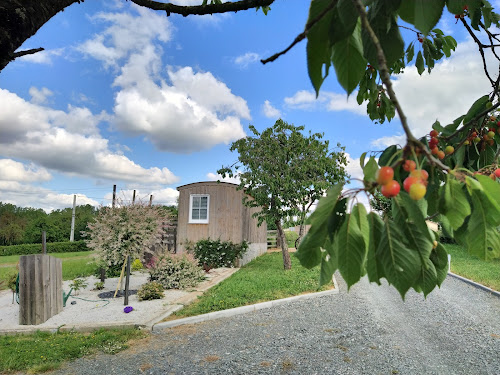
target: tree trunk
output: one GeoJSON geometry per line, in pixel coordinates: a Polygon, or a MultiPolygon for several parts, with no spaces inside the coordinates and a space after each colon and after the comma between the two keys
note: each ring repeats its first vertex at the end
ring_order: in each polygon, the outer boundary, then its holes
{"type": "Polygon", "coordinates": [[[281,243],[282,254],[283,258],[283,265],[285,270],[290,270],[291,268],[291,263],[290,256],[288,250],[288,246],[284,232],[284,231],[279,220],[276,220],[275,222],[277,230],[277,236],[278,236],[281,243]]]}
{"type": "Polygon", "coordinates": [[[295,248],[298,249],[302,240],[304,236],[305,228],[305,211],[306,213],[305,206],[301,212],[299,231],[298,237],[295,242],[295,248]]]}
{"type": "Polygon", "coordinates": [[[11,61],[15,59],[19,55],[14,53],[26,40],[32,36],[48,21],[60,11],[72,4],[83,0],[0,0],[0,71],[11,61]]]}

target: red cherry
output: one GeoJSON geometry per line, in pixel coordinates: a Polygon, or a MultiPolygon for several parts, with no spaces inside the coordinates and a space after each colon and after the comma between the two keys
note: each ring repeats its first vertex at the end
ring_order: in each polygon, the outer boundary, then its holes
{"type": "Polygon", "coordinates": [[[400,190],[400,186],[398,182],[394,180],[391,180],[386,184],[382,186],[381,191],[382,195],[383,195],[388,198],[391,198],[399,194],[400,190]]]}
{"type": "Polygon", "coordinates": [[[461,17],[460,16],[459,14],[455,14],[455,18],[457,19],[461,17]]]}
{"type": "Polygon", "coordinates": [[[433,137],[438,137],[439,133],[435,130],[433,130],[430,132],[430,136],[433,137]]]}
{"type": "Polygon", "coordinates": [[[438,145],[439,141],[437,138],[433,137],[432,137],[429,142],[429,145],[431,148],[438,145]]]}
{"type": "Polygon", "coordinates": [[[403,169],[408,172],[410,172],[416,169],[416,162],[412,160],[406,160],[403,166],[403,169]]]}
{"type": "Polygon", "coordinates": [[[415,183],[419,182],[421,180],[418,178],[413,176],[409,176],[404,180],[403,185],[405,191],[408,192],[410,191],[410,187],[415,183]]]}
{"type": "Polygon", "coordinates": [[[380,168],[377,172],[376,177],[377,183],[381,185],[384,185],[393,180],[394,175],[394,171],[392,167],[385,166],[385,167],[380,168]]]}
{"type": "Polygon", "coordinates": [[[428,177],[429,176],[427,171],[422,169],[418,170],[415,170],[410,173],[410,176],[418,178],[418,179],[423,181],[427,181],[428,177]]]}
{"type": "Polygon", "coordinates": [[[495,176],[499,178],[500,178],[500,168],[497,168],[494,172],[495,176]]]}

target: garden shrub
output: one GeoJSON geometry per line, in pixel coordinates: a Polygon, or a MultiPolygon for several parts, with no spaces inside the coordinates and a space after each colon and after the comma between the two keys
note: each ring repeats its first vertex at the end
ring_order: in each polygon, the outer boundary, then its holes
{"type": "Polygon", "coordinates": [[[241,258],[248,248],[248,243],[245,241],[240,244],[235,244],[230,241],[212,240],[209,238],[197,242],[194,247],[194,254],[200,265],[206,268],[229,267],[234,267],[236,260],[241,258]]]}
{"type": "Polygon", "coordinates": [[[150,276],[150,280],[160,282],[165,289],[182,289],[195,286],[201,281],[205,279],[204,272],[198,265],[192,255],[188,254],[169,254],[167,253],[152,261],[148,264],[150,276]]]}
{"type": "Polygon", "coordinates": [[[143,269],[144,268],[142,262],[141,263],[140,259],[136,259],[132,262],[131,266],[131,270],[134,271],[138,271],[143,269]]]}
{"type": "Polygon", "coordinates": [[[139,300],[149,300],[160,299],[164,297],[164,288],[162,284],[156,281],[152,281],[150,282],[142,285],[139,289],[137,293],[139,300]]]}
{"type": "MultiPolygon", "coordinates": [[[[6,246],[0,246],[0,256],[15,255],[19,255],[42,254],[42,243],[36,244],[25,244],[6,246]]],[[[90,250],[86,245],[85,241],[76,241],[72,242],[66,241],[68,242],[55,242],[46,244],[47,252],[48,253],[79,252],[84,251],[88,251],[90,250]]]]}

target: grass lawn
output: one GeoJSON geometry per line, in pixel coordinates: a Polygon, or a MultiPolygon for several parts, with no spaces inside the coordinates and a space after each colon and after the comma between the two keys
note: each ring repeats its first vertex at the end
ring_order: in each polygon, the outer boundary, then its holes
{"type": "Polygon", "coordinates": [[[451,256],[451,271],[459,275],[475,281],[486,286],[498,291],[500,291],[500,260],[489,261],[485,261],[469,254],[463,247],[457,245],[445,244],[446,249],[451,256]]]}
{"type": "Polygon", "coordinates": [[[55,333],[39,332],[27,335],[5,336],[0,336],[0,374],[23,371],[30,373],[44,372],[56,369],[65,361],[72,360],[87,355],[98,352],[109,354],[114,354],[127,348],[129,340],[142,338],[146,336],[144,332],[134,329],[123,329],[119,330],[101,330],[88,334],[72,332],[63,332],[55,333]]]}
{"type": "MultiPolygon", "coordinates": [[[[63,280],[71,280],[77,277],[83,277],[92,275],[96,267],[93,258],[94,253],[86,251],[87,252],[51,253],[49,255],[62,259],[63,280]]],[[[13,274],[17,274],[16,265],[19,259],[20,255],[14,255],[12,256],[0,256],[0,281],[6,280],[13,274]]],[[[0,286],[0,289],[5,289],[7,286],[0,286]]]]}
{"type": "MultiPolygon", "coordinates": [[[[195,302],[175,313],[177,318],[197,315],[241,306],[293,296],[305,293],[318,291],[319,267],[309,270],[301,266],[297,258],[291,253],[292,269],[288,271],[284,271],[281,251],[262,255],[243,267],[239,271],[206,292],[195,302]]],[[[332,284],[323,286],[322,291],[332,287],[332,284]]]]}

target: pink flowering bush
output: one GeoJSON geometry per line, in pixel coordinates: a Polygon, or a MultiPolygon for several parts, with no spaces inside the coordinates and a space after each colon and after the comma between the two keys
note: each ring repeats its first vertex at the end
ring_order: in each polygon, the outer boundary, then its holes
{"type": "Polygon", "coordinates": [[[95,251],[99,259],[98,265],[105,268],[113,268],[113,266],[121,266],[125,260],[127,255],[132,257],[132,259],[144,259],[144,254],[154,246],[160,244],[162,236],[164,233],[164,223],[171,220],[160,207],[154,206],[150,207],[144,204],[137,203],[133,205],[120,205],[114,208],[106,207],[101,207],[95,221],[88,224],[88,229],[85,234],[87,247],[95,251]]]}

